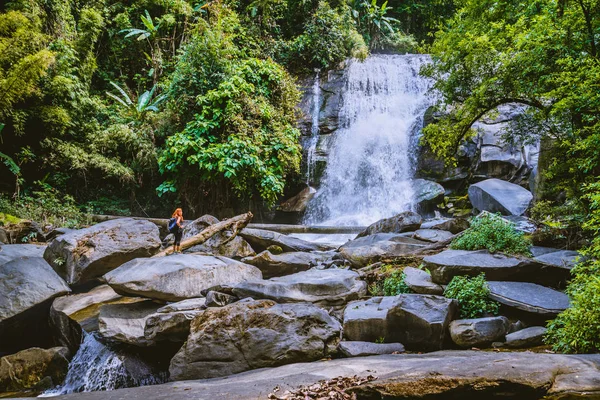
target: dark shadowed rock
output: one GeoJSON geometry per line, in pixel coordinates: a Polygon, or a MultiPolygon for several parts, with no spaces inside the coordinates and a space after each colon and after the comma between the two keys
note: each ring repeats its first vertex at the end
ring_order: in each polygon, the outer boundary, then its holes
{"type": "Polygon", "coordinates": [[[346,357],[357,357],[398,353],[403,353],[405,350],[403,345],[399,343],[376,343],[356,341],[341,341],[338,347],[339,352],[346,357]]]}
{"type": "Polygon", "coordinates": [[[450,322],[450,335],[454,343],[461,347],[485,347],[496,341],[501,341],[507,333],[510,326],[510,323],[506,317],[501,316],[497,317],[492,317],[472,319],[463,319],[450,322]]]}
{"type": "Polygon", "coordinates": [[[430,205],[435,205],[439,203],[443,200],[445,191],[444,187],[438,183],[431,181],[423,179],[415,179],[412,183],[415,194],[414,196],[415,200],[415,204],[422,208],[425,208],[430,205]]]}
{"type": "Polygon", "coordinates": [[[160,305],[152,301],[149,300],[131,304],[104,305],[101,309],[99,317],[99,333],[106,339],[137,346],[147,346],[155,344],[154,341],[146,339],[144,331],[147,319],[156,312],[160,305]]]}
{"type": "Polygon", "coordinates": [[[54,347],[49,349],[35,348],[26,349],[17,353],[0,358],[0,392],[8,392],[29,389],[42,385],[46,388],[52,387],[61,383],[66,375],[69,362],[69,349],[62,347],[54,347]]]}
{"type": "MultiPolygon", "coordinates": [[[[192,247],[186,250],[186,253],[202,252],[214,255],[218,255],[231,258],[241,258],[251,256],[256,254],[248,242],[238,235],[230,241],[231,231],[221,231],[216,234],[203,243],[192,247]]],[[[182,238],[187,239],[200,233],[209,226],[219,222],[217,218],[210,215],[205,215],[185,225],[183,232],[182,238]]]]}
{"type": "Polygon", "coordinates": [[[280,205],[279,209],[284,212],[296,212],[300,213],[305,211],[309,201],[313,198],[316,193],[316,189],[309,186],[305,188],[295,196],[287,200],[280,205]]]}
{"type": "Polygon", "coordinates": [[[235,296],[211,290],[207,293],[205,301],[205,305],[208,307],[221,307],[233,303],[239,299],[235,296]]]}
{"type": "Polygon", "coordinates": [[[350,262],[353,267],[359,268],[381,260],[386,258],[395,257],[406,255],[422,249],[431,243],[407,237],[403,234],[387,233],[378,233],[353,240],[346,243],[340,247],[339,251],[342,257],[350,262]]]}
{"type": "Polygon", "coordinates": [[[570,269],[575,265],[577,260],[582,257],[581,254],[575,251],[564,250],[560,251],[552,252],[535,257],[535,259],[541,262],[565,268],[570,269]]]}
{"type": "Polygon", "coordinates": [[[191,321],[200,314],[204,312],[204,308],[195,310],[180,311],[168,313],[155,313],[148,316],[145,321],[144,334],[145,339],[150,343],[164,341],[168,341],[182,343],[186,340],[189,334],[191,321]]]}
{"type": "Polygon", "coordinates": [[[7,238],[7,243],[19,244],[34,241],[42,242],[45,241],[45,236],[39,224],[33,221],[23,220],[17,223],[5,225],[2,229],[6,232],[7,238]]]}
{"type": "Polygon", "coordinates": [[[124,218],[103,222],[91,227],[70,232],[60,236],[51,242],[45,252],[43,256],[58,273],[64,279],[70,284],[80,284],[99,277],[125,263],[133,259],[141,257],[149,257],[159,251],[161,246],[158,227],[151,222],[144,220],[137,220],[130,218],[124,218]]]}
{"type": "Polygon", "coordinates": [[[284,252],[305,252],[329,250],[331,249],[329,246],[305,241],[294,237],[267,230],[246,228],[239,233],[243,238],[249,242],[256,251],[263,251],[272,245],[280,246],[284,252]]]}
{"type": "Polygon", "coordinates": [[[520,330],[516,332],[506,335],[505,347],[512,348],[522,348],[533,347],[538,346],[543,344],[543,338],[546,332],[546,327],[535,326],[520,330]]]}
{"type": "Polygon", "coordinates": [[[4,228],[0,227],[0,244],[8,244],[9,242],[7,231],[4,228]]]}
{"type": "Polygon", "coordinates": [[[437,284],[432,282],[430,274],[423,270],[415,268],[409,267],[405,267],[403,270],[405,277],[404,281],[409,288],[414,292],[418,294],[426,294],[443,295],[444,290],[441,286],[437,284]]]}
{"type": "Polygon", "coordinates": [[[275,255],[266,250],[253,257],[242,258],[242,262],[255,266],[261,270],[265,279],[293,274],[301,271],[305,271],[313,267],[318,265],[322,262],[331,259],[332,254],[324,253],[291,252],[275,255]]]}
{"type": "Polygon", "coordinates": [[[451,232],[435,229],[420,229],[415,232],[413,238],[424,241],[436,243],[446,241],[451,239],[455,236],[451,232]]]}
{"type": "Polygon", "coordinates": [[[448,284],[454,276],[476,276],[484,272],[487,280],[506,280],[535,282],[554,286],[566,281],[570,275],[569,270],[564,268],[542,263],[530,258],[509,256],[499,253],[490,253],[485,250],[470,251],[466,250],[447,250],[423,259],[425,265],[430,271],[433,282],[441,284],[448,284]]]}
{"type": "Polygon", "coordinates": [[[422,221],[422,217],[418,214],[410,211],[406,211],[390,218],[380,220],[367,227],[364,231],[357,235],[358,238],[379,233],[399,233],[411,231],[414,231],[420,228],[422,221]]]}
{"type": "Polygon", "coordinates": [[[532,193],[518,185],[498,179],[489,179],[470,186],[468,191],[470,200],[473,206],[480,211],[499,212],[505,215],[522,215],[528,208],[533,198],[532,193]]]}
{"type": "Polygon", "coordinates": [[[243,282],[233,287],[233,292],[238,298],[250,297],[257,299],[270,299],[279,303],[308,302],[323,306],[338,306],[343,305],[350,301],[358,299],[366,294],[366,282],[362,281],[356,272],[342,269],[332,268],[324,270],[314,269],[282,277],[274,278],[268,280],[262,280],[243,282]]]}
{"type": "Polygon", "coordinates": [[[333,353],[338,345],[341,325],[325,311],[311,304],[277,304],[269,300],[239,302],[225,307],[208,309],[192,321],[189,337],[187,341],[171,361],[169,377],[173,380],[198,379],[226,376],[252,369],[277,366],[297,362],[315,361],[333,353]]]}
{"type": "Polygon", "coordinates": [[[550,316],[554,316],[563,311],[569,307],[569,299],[567,295],[559,291],[531,283],[525,282],[506,282],[488,282],[490,293],[490,298],[497,301],[506,306],[530,313],[550,316]]]}
{"type": "Polygon", "coordinates": [[[127,263],[105,275],[106,281],[118,294],[138,296],[167,301],[178,301],[191,298],[201,297],[202,290],[224,284],[232,285],[243,281],[261,279],[262,275],[258,268],[225,257],[181,254],[162,257],[136,259],[127,263]]]}
{"type": "Polygon", "coordinates": [[[53,343],[52,337],[49,333],[48,320],[48,314],[52,299],[70,292],[70,288],[56,273],[42,257],[21,257],[0,265],[0,353],[18,351],[27,347],[38,346],[47,346],[53,343]]]}
{"type": "Polygon", "coordinates": [[[349,340],[374,342],[382,339],[386,342],[401,342],[410,350],[419,350],[430,351],[442,348],[446,342],[448,326],[456,314],[458,309],[456,301],[439,296],[412,294],[406,294],[393,297],[375,297],[365,301],[358,301],[348,304],[344,312],[344,336],[349,340]]]}

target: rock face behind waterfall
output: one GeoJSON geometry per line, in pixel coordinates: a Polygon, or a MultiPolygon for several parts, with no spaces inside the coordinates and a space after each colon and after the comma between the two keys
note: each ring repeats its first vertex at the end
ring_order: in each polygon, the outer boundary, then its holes
{"type": "Polygon", "coordinates": [[[60,236],[52,241],[44,253],[44,257],[63,278],[71,285],[80,284],[99,277],[130,260],[140,257],[149,257],[159,251],[161,245],[158,227],[149,221],[124,218],[104,222],[87,228],[70,232],[60,236]]]}
{"type": "Polygon", "coordinates": [[[297,362],[315,361],[333,353],[338,344],[341,328],[340,324],[325,311],[311,304],[277,304],[269,300],[240,302],[221,308],[209,309],[192,321],[190,335],[186,343],[171,361],[170,376],[172,380],[198,379],[225,376],[257,368],[272,367],[297,362]]]}
{"type": "Polygon", "coordinates": [[[503,180],[495,179],[489,179],[470,186],[468,191],[470,200],[474,207],[480,211],[499,212],[505,215],[523,215],[530,205],[533,195],[527,190],[519,186],[503,180]]]}

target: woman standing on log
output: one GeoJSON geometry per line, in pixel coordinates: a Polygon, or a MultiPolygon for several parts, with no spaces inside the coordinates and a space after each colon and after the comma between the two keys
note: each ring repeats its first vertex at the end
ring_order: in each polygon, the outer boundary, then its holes
{"type": "Polygon", "coordinates": [[[183,228],[182,224],[184,220],[181,208],[177,208],[172,215],[171,219],[169,221],[169,232],[174,234],[175,238],[174,242],[173,253],[181,253],[181,248],[180,250],[182,236],[183,232],[183,228]]]}

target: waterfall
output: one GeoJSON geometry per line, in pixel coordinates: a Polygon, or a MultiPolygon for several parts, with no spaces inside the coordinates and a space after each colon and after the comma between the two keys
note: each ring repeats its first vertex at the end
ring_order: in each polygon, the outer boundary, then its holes
{"type": "Polygon", "coordinates": [[[97,340],[94,333],[90,334],[84,332],[84,339],[78,351],[70,363],[64,384],[48,391],[38,397],[51,397],[70,393],[113,390],[120,388],[157,384],[166,382],[166,373],[156,373],[142,360],[134,356],[126,356],[119,354],[97,340]]]}
{"type": "Polygon", "coordinates": [[[340,112],[340,128],[336,133],[321,186],[308,207],[305,219],[306,224],[343,225],[368,225],[378,220],[414,208],[414,196],[411,180],[414,174],[414,162],[417,138],[421,128],[425,111],[435,100],[429,92],[431,81],[419,75],[420,68],[431,59],[425,55],[373,55],[363,62],[351,61],[346,73],[346,88],[343,94],[340,112]]]}
{"type": "Polygon", "coordinates": [[[313,85],[313,101],[312,114],[311,135],[307,145],[306,160],[307,170],[306,175],[307,179],[306,180],[307,186],[310,186],[310,181],[314,171],[316,150],[319,137],[319,123],[320,101],[321,92],[320,85],[320,72],[317,68],[315,75],[315,79],[313,85]]]}

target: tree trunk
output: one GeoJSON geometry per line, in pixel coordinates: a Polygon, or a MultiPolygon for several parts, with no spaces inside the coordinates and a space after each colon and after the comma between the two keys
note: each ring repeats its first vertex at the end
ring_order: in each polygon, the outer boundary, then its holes
{"type": "MultiPolygon", "coordinates": [[[[231,229],[233,234],[227,239],[226,243],[234,239],[241,230],[250,222],[253,217],[253,213],[249,212],[231,218],[209,226],[196,235],[181,242],[181,251],[191,247],[205,242],[220,231],[231,229]]],[[[173,248],[171,245],[169,248],[153,256],[154,257],[160,257],[168,255],[173,252],[173,248]]]]}

